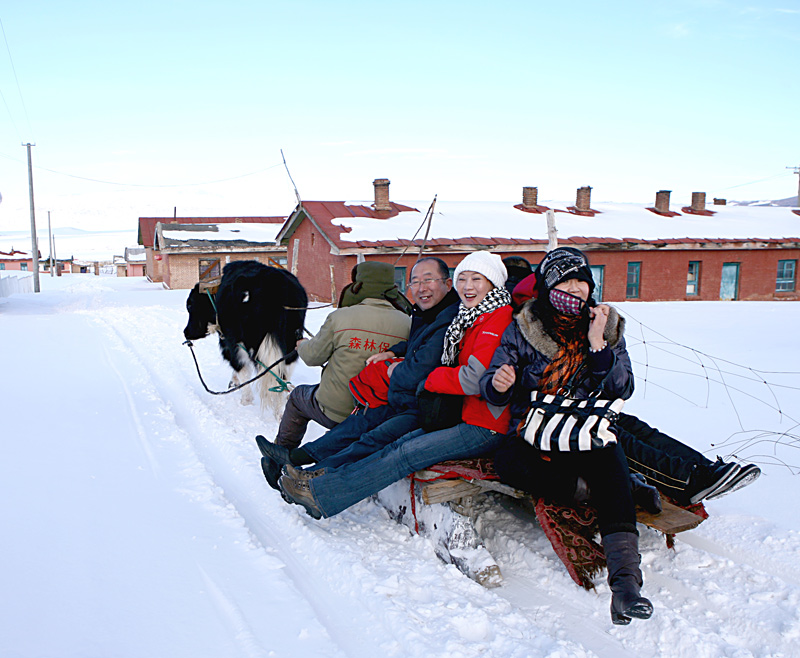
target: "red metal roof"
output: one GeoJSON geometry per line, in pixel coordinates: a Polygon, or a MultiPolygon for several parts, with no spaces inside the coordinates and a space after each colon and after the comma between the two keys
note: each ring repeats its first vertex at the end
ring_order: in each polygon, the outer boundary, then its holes
{"type": "MultiPolygon", "coordinates": [[[[303,201],[302,205],[305,211],[316,223],[319,227],[336,246],[342,248],[352,247],[355,243],[340,240],[340,233],[346,233],[351,231],[350,227],[345,227],[332,221],[337,218],[358,217],[368,217],[380,220],[386,220],[396,216],[401,212],[419,212],[418,209],[391,202],[392,211],[379,211],[370,206],[358,205],[350,205],[342,201],[303,201]]],[[[396,241],[386,241],[393,246],[397,246],[396,241]]]]}
{"type": "Polygon", "coordinates": [[[143,246],[152,248],[154,245],[155,229],[156,223],[191,224],[247,223],[282,223],[286,221],[286,217],[160,217],[139,217],[139,224],[138,243],[143,246]]]}

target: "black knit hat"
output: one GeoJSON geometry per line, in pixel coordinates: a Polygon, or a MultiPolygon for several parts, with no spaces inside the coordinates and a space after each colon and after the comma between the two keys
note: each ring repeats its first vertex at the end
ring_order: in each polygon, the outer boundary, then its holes
{"type": "Polygon", "coordinates": [[[586,282],[590,289],[590,297],[593,292],[595,285],[588,262],[584,254],[580,250],[570,247],[559,247],[547,253],[536,269],[537,283],[541,297],[547,298],[550,290],[560,283],[573,278],[586,282]]]}

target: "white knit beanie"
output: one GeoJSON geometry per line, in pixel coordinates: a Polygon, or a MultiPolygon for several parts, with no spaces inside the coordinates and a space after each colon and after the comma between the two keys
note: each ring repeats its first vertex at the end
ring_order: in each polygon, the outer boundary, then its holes
{"type": "Polygon", "coordinates": [[[507,278],[507,271],[500,256],[484,251],[475,251],[466,256],[457,266],[453,275],[453,281],[455,282],[462,271],[474,271],[479,273],[486,277],[494,286],[499,288],[504,286],[507,278]]]}

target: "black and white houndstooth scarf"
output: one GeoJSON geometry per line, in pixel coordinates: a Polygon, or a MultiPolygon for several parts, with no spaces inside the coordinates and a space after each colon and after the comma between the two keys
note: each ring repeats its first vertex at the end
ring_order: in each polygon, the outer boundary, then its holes
{"type": "Polygon", "coordinates": [[[476,307],[470,308],[465,307],[462,301],[458,313],[446,331],[444,339],[444,348],[441,361],[444,366],[452,366],[456,364],[459,351],[459,345],[466,331],[480,315],[491,312],[511,303],[511,297],[508,291],[503,287],[495,287],[487,293],[484,298],[476,307]]]}

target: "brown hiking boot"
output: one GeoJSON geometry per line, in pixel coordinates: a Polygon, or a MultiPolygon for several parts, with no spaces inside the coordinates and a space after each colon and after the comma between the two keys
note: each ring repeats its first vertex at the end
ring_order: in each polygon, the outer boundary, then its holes
{"type": "Polygon", "coordinates": [[[285,464],[282,470],[284,474],[294,480],[300,481],[309,480],[324,474],[326,469],[308,470],[296,468],[290,464],[285,464]]]}
{"type": "Polygon", "coordinates": [[[284,474],[278,482],[283,497],[287,502],[300,505],[304,507],[307,513],[315,519],[321,519],[322,513],[315,501],[309,487],[308,480],[294,480],[284,474]]]}

